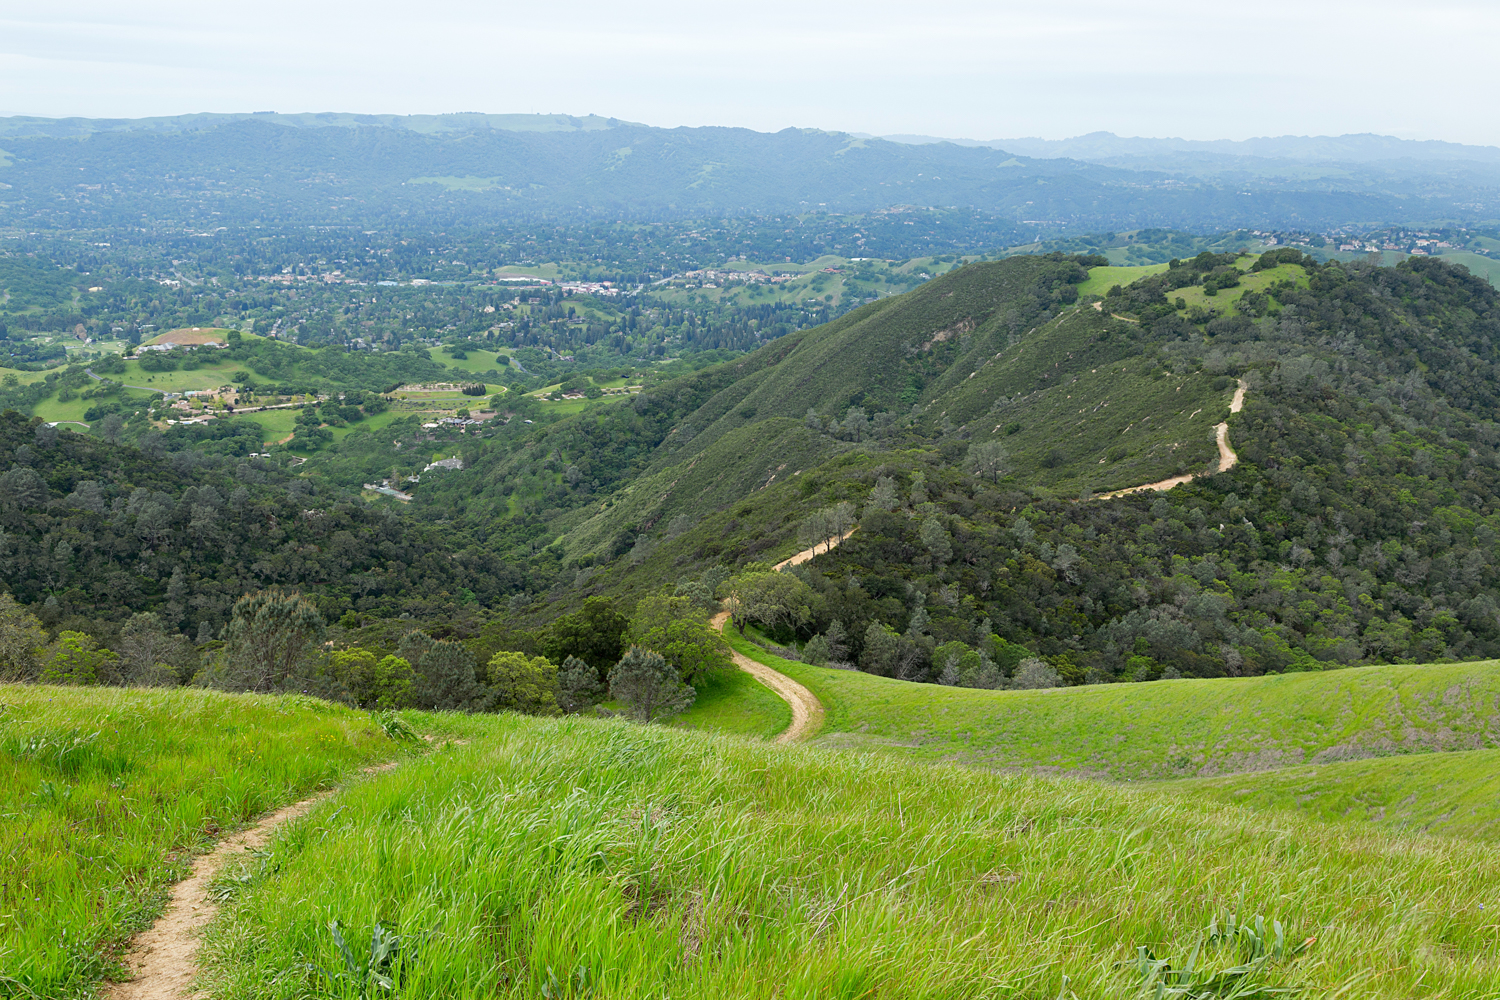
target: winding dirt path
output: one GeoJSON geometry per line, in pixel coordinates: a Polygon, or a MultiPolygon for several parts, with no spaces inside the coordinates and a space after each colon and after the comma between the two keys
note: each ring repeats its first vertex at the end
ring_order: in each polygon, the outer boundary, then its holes
{"type": "MultiPolygon", "coordinates": [[[[111,1000],[180,1000],[185,997],[201,997],[207,994],[188,990],[198,972],[196,955],[202,930],[215,916],[219,908],[207,889],[220,868],[236,855],[265,846],[278,827],[307,813],[314,805],[335,793],[329,790],[284,807],[261,818],[256,824],[219,842],[212,851],[195,860],[190,876],[175,885],[165,912],[148,930],[136,936],[126,960],[133,976],[129,981],[105,986],[101,994],[111,1000]]],[[[395,762],[365,769],[366,774],[395,768],[395,762]]]]}
{"type": "MultiPolygon", "coordinates": [[[[824,709],[816,697],[804,686],[783,674],[742,654],[736,650],[730,649],[736,665],[767,687],[788,703],[792,711],[792,724],[775,738],[774,742],[784,744],[798,741],[809,737],[821,729],[824,719],[824,709]]],[[[721,612],[712,618],[712,624],[722,632],[729,621],[729,612],[721,612]]]]}
{"type": "MultiPolygon", "coordinates": [[[[1110,499],[1146,491],[1165,491],[1195,479],[1197,474],[1187,474],[1152,483],[1098,495],[1097,499],[1110,499]]],[[[1228,424],[1227,421],[1215,425],[1215,438],[1219,456],[1219,463],[1216,471],[1220,473],[1228,471],[1238,463],[1237,453],[1230,447],[1228,439],[1228,424]]],[[[1243,379],[1239,379],[1237,388],[1229,407],[1231,415],[1242,410],[1247,387],[1243,379]]]]}

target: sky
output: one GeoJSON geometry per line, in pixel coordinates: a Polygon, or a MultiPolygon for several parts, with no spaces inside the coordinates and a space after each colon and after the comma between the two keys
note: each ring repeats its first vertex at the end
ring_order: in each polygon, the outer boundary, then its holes
{"type": "Polygon", "coordinates": [[[1101,130],[1127,135],[1200,139],[1368,132],[1500,146],[1493,53],[1500,47],[1500,1],[1310,0],[1242,3],[995,0],[727,3],[573,0],[565,5],[433,0],[424,3],[148,0],[54,4],[0,0],[0,115],[139,117],[209,111],[416,113],[452,112],[600,114],[659,126],[730,125],[771,132],[789,126],[981,139],[1033,136],[1060,138],[1101,130]]]}

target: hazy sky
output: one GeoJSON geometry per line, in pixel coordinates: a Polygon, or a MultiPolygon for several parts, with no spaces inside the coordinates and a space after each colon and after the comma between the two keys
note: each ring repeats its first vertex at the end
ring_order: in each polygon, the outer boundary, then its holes
{"type": "Polygon", "coordinates": [[[1055,139],[1101,129],[1129,135],[1211,138],[1362,132],[1500,145],[1500,119],[1492,100],[1500,84],[1500,1],[1258,0],[1250,3],[961,0],[945,3],[884,2],[628,3],[581,0],[559,5],[431,0],[423,3],[215,2],[171,0],[77,1],[61,4],[0,0],[0,115],[133,117],[202,111],[515,112],[597,113],[658,125],[734,125],[769,131],[792,125],[880,133],[906,132],[981,139],[1038,135],[1055,139]]]}

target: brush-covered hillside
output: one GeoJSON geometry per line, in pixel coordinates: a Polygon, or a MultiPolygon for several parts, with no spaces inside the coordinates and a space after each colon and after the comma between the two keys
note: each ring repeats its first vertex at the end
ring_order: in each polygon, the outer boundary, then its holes
{"type": "Polygon", "coordinates": [[[807,614],[779,632],[785,645],[827,634],[834,660],[909,679],[998,684],[1027,656],[1041,657],[1063,683],[1256,674],[1366,663],[1476,658],[1500,654],[1500,603],[1494,559],[1500,479],[1500,385],[1494,366],[1500,311],[1492,286],[1438,260],[1413,259],[1393,268],[1316,262],[1291,249],[1259,256],[1207,253],[1092,296],[1077,293],[1097,259],[1038,256],[965,266],[912,292],[773,343],[755,354],[644,394],[625,406],[558,423],[482,456],[475,467],[432,484],[413,511],[453,529],[521,542],[531,617],[594,593],[624,597],[790,554],[818,536],[819,513],[850,503],[859,529],[834,552],[798,569],[807,614]],[[1103,493],[1193,474],[1172,491],[1104,500],[1103,493]],[[1233,468],[1215,447],[1214,426],[1225,421],[1233,468]],[[1242,385],[1243,411],[1229,413],[1242,385]]]}
{"type": "MultiPolygon", "coordinates": [[[[1293,249],[1260,255],[1205,254],[1129,280],[1096,258],[1043,255],[964,265],[912,291],[771,342],[757,352],[570,415],[521,415],[460,449],[465,468],[428,470],[410,506],[363,496],[329,464],[297,470],[259,468],[234,429],[181,428],[131,444],[88,441],[12,416],[0,441],[0,546],[8,588],[43,617],[118,622],[138,611],[166,609],[189,634],[216,635],[237,595],[277,583],[309,592],[328,621],[398,619],[467,639],[498,619],[505,629],[535,629],[594,595],[628,606],[645,593],[698,581],[707,587],[806,547],[836,521],[858,528],[837,550],[799,568],[792,616],[762,621],[789,648],[823,635],[816,655],[894,677],[992,687],[1013,684],[1022,661],[1039,659],[1058,683],[1247,675],[1373,663],[1500,656],[1500,594],[1496,570],[1500,306],[1490,285],[1438,260],[1414,258],[1394,268],[1315,262],[1293,249]],[[1169,492],[1107,498],[1115,490],[1189,477],[1169,492]]],[[[408,467],[426,451],[420,427],[361,435],[369,467],[408,467]]]]}
{"type": "Polygon", "coordinates": [[[220,998],[395,994],[405,997],[968,997],[1241,996],[1483,997],[1500,981],[1500,962],[1490,910],[1500,875],[1488,845],[1331,823],[1115,785],[927,766],[890,757],[581,718],[542,719],[408,712],[374,718],[309,698],[31,687],[1,687],[0,758],[10,849],[0,856],[0,983],[12,996],[87,996],[98,980],[127,978],[126,939],[165,907],[164,886],[213,833],[318,789],[332,792],[255,852],[233,852],[202,895],[218,913],[179,975],[220,998]],[[359,768],[383,760],[396,766],[361,776],[359,768]],[[129,808],[149,796],[154,812],[129,808]]]}

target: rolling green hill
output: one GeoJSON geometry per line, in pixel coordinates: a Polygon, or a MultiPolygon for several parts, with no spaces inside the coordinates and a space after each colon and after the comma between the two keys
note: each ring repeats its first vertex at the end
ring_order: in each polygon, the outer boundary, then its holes
{"type": "MultiPolygon", "coordinates": [[[[1500,747],[1500,662],[1400,665],[1257,677],[1090,686],[1033,691],[989,691],[924,685],[784,660],[729,632],[732,646],[805,684],[825,706],[827,720],[818,740],[826,744],[886,750],[919,759],[1129,780],[1216,776],[1368,758],[1500,747]]],[[[1489,808],[1500,820],[1500,803],[1489,808]]]]}
{"type": "Polygon", "coordinates": [[[1500,977],[1500,955],[1487,909],[1500,881],[1489,847],[1212,802],[1209,796],[947,767],[819,746],[773,747],[762,741],[600,720],[408,713],[381,721],[309,698],[9,686],[0,723],[0,764],[14,772],[2,832],[26,836],[6,856],[6,886],[28,888],[45,869],[50,892],[3,896],[0,944],[7,985],[24,995],[83,996],[101,975],[122,974],[114,947],[161,908],[163,886],[212,835],[278,803],[342,779],[330,798],[282,828],[268,847],[230,861],[209,886],[221,908],[197,954],[203,986],[226,998],[333,993],[375,968],[404,996],[587,995],[692,997],[855,996],[1110,996],[1174,985],[1221,995],[1279,989],[1317,995],[1481,997],[1500,977]],[[433,753],[405,753],[380,728],[438,737],[433,753]],[[388,961],[367,947],[376,926],[401,957],[388,961]],[[384,758],[400,762],[380,774],[356,776],[360,764],[384,758]],[[143,795],[157,804],[148,814],[127,807],[143,795]],[[59,893],[58,866],[78,892],[59,893]]]}
{"type": "Polygon", "coordinates": [[[1416,754],[1295,767],[1253,774],[1182,780],[1163,784],[1164,789],[1197,801],[1215,800],[1259,810],[1286,810],[1326,821],[1365,824],[1377,828],[1421,831],[1492,843],[1500,839],[1500,750],[1480,750],[1416,754]]]}
{"type": "Polygon", "coordinates": [[[1312,260],[1291,247],[1260,257],[1208,253],[1107,289],[1103,300],[1078,295],[1098,260],[1045,256],[966,264],[906,295],[870,304],[824,326],[783,337],[754,354],[557,423],[478,455],[472,469],[425,487],[413,511],[492,536],[524,532],[532,621],[593,593],[632,598],[713,566],[779,558],[799,548],[802,521],[839,501],[854,504],[863,528],[851,542],[804,571],[811,618],[783,643],[840,624],[849,638],[848,661],[870,668],[863,640],[876,624],[906,637],[907,679],[936,680],[935,647],[995,635],[1043,658],[1067,681],[1215,677],[1407,660],[1480,659],[1500,654],[1500,578],[1490,551],[1500,532],[1500,382],[1493,376],[1500,325],[1494,288],[1432,258],[1413,258],[1392,269],[1312,260]],[[1090,501],[1095,495],[1190,474],[1199,477],[1165,494],[1090,501]],[[1221,473],[1213,428],[1222,423],[1239,465],[1221,473]],[[1242,413],[1227,412],[1237,383],[1247,387],[1242,413]]]}

